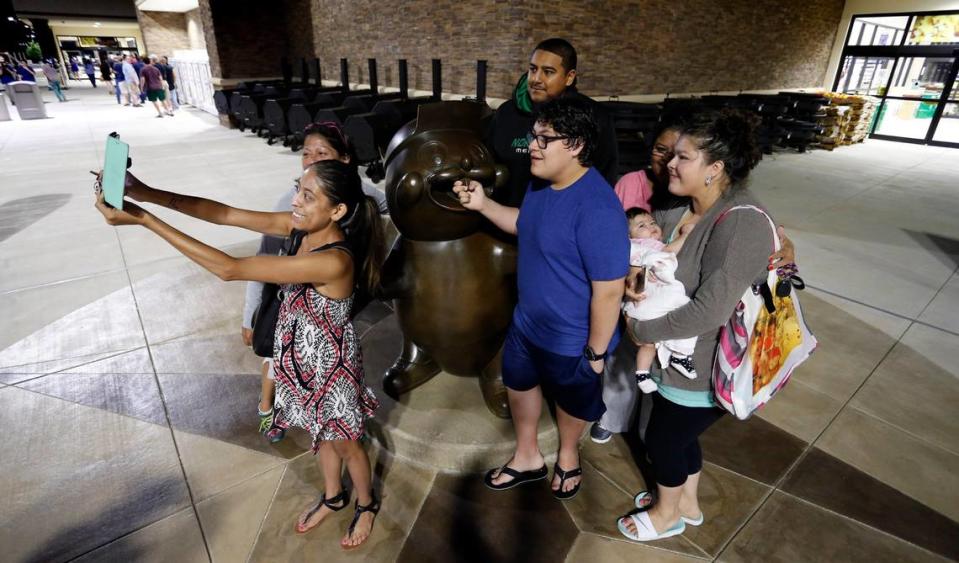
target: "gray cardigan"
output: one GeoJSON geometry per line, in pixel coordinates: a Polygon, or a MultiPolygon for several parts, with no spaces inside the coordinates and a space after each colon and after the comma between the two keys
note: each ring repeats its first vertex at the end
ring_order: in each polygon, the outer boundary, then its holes
{"type": "MultiPolygon", "coordinates": [[[[766,277],[768,259],[774,248],[773,234],[766,218],[753,210],[739,210],[728,213],[720,223],[715,224],[722,212],[736,205],[753,205],[765,209],[748,189],[740,189],[726,194],[707,211],[693,230],[677,255],[678,263],[676,278],[683,283],[690,302],[660,318],[644,321],[629,321],[629,327],[638,341],[656,342],[668,339],[698,337],[693,357],[698,375],[696,379],[688,379],[671,368],[662,370],[654,364],[653,373],[665,385],[686,391],[707,392],[711,390],[711,374],[719,330],[730,317],[739,299],[754,281],[766,277]]],[[[655,213],[664,233],[671,233],[689,206],[685,201],[655,213]]]]}

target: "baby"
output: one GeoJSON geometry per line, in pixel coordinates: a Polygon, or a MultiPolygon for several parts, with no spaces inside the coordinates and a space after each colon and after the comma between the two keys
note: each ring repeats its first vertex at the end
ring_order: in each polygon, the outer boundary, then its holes
{"type": "MultiPolygon", "coordinates": [[[[647,320],[660,317],[689,302],[683,284],[675,278],[675,271],[678,265],[676,256],[695,224],[687,223],[667,245],[662,242],[663,232],[651,214],[639,208],[630,208],[626,212],[629,223],[629,236],[631,241],[630,270],[626,282],[632,290],[644,293],[644,299],[640,301],[627,300],[622,307],[628,317],[639,320],[647,320]]],[[[641,344],[638,349],[636,375],[638,385],[644,393],[651,393],[657,389],[657,384],[649,376],[654,358],[658,356],[662,367],[670,366],[691,380],[697,376],[692,357],[697,337],[681,339],[669,340],[654,344],[641,344]]]]}

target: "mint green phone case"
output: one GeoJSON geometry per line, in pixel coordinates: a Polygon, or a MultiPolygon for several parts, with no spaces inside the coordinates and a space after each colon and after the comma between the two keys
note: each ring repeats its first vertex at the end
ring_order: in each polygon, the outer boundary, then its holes
{"type": "Polygon", "coordinates": [[[112,136],[108,136],[106,143],[105,158],[103,170],[102,186],[105,202],[117,209],[122,209],[123,205],[125,177],[127,166],[129,150],[129,145],[112,136]]]}

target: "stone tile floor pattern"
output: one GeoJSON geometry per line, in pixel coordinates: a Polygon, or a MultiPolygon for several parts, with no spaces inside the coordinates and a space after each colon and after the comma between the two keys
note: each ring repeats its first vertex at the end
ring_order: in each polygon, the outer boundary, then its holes
{"type": "MultiPolygon", "coordinates": [[[[351,516],[345,510],[305,537],[292,533],[293,518],[315,493],[321,476],[301,432],[272,447],[256,436],[257,361],[241,346],[238,331],[244,284],[220,284],[142,230],[106,227],[92,208],[90,170],[99,166],[105,134],[115,130],[131,143],[135,174],[155,185],[257,208],[269,208],[299,169],[299,157],[245,133],[223,129],[212,116],[187,108],[171,119],[156,120],[150,110],[119,107],[105,93],[78,86],[67,92],[72,102],[47,104],[50,120],[0,122],[0,350],[0,552],[4,561],[596,561],[930,561],[959,559],[959,348],[959,223],[956,219],[958,150],[873,141],[831,152],[778,153],[759,164],[752,186],[795,241],[809,290],[801,297],[821,347],[776,400],[747,423],[724,418],[702,438],[706,464],[701,487],[706,524],[669,540],[642,546],[626,542],[615,529],[615,518],[629,510],[633,493],[644,488],[642,447],[633,436],[618,436],[605,446],[583,441],[584,488],[566,504],[552,499],[545,482],[502,494],[483,488],[478,476],[438,473],[369,445],[384,503],[369,542],[355,553],[342,553],[336,544],[351,516]]],[[[248,233],[177,217],[172,221],[194,236],[237,254],[254,252],[258,239],[248,233]]],[[[357,323],[363,330],[388,325],[390,310],[378,306],[357,323]]],[[[365,351],[381,365],[395,354],[380,331],[375,349],[365,351]]]]}

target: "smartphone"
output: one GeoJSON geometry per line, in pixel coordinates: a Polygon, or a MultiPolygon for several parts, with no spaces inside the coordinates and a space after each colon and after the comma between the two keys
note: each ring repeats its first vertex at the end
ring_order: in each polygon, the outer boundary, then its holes
{"type": "Polygon", "coordinates": [[[129,151],[129,145],[121,141],[116,133],[111,133],[106,140],[105,156],[103,169],[102,186],[105,202],[113,208],[122,209],[124,196],[125,175],[128,167],[129,151]]]}

